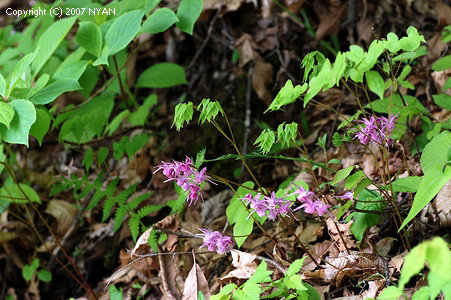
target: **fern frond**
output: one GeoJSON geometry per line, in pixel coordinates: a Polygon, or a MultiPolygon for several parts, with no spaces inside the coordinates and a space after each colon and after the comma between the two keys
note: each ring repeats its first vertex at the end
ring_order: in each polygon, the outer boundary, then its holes
{"type": "Polygon", "coordinates": [[[126,215],[128,211],[126,206],[119,206],[116,210],[114,220],[114,227],[113,231],[116,232],[121,226],[126,215]]]}
{"type": "Polygon", "coordinates": [[[135,184],[129,187],[125,190],[121,191],[120,193],[115,196],[117,202],[121,205],[125,204],[126,201],[135,190],[138,184],[135,184]]]}
{"type": "Polygon", "coordinates": [[[87,208],[88,210],[92,209],[106,196],[106,192],[104,190],[98,189],[97,189],[91,200],[91,201],[88,207],[87,208]]]}
{"type": "Polygon", "coordinates": [[[107,197],[105,201],[104,202],[103,213],[102,222],[105,222],[108,218],[110,215],[113,208],[116,203],[116,202],[114,197],[107,197]]]}
{"type": "Polygon", "coordinates": [[[162,204],[160,205],[149,205],[145,206],[138,210],[137,214],[142,218],[150,214],[159,210],[165,206],[167,206],[162,204]]]}
{"type": "Polygon", "coordinates": [[[135,244],[139,233],[139,227],[141,218],[140,218],[138,214],[132,213],[128,223],[131,234],[135,244]]]}
{"type": "Polygon", "coordinates": [[[143,201],[149,198],[150,198],[153,193],[154,192],[148,192],[150,193],[145,193],[137,196],[131,201],[127,204],[127,206],[129,210],[133,210],[137,208],[143,201]]]}

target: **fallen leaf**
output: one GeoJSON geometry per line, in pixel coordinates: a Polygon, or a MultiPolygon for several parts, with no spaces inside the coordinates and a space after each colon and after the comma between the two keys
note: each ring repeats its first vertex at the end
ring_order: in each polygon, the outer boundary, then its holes
{"type": "Polygon", "coordinates": [[[313,7],[315,12],[319,18],[320,22],[316,30],[315,37],[315,45],[326,36],[332,35],[337,33],[340,27],[340,19],[346,7],[346,3],[341,3],[338,1],[334,3],[336,5],[328,5],[321,1],[315,1],[313,7]]]}
{"type": "MultiPolygon", "coordinates": [[[[162,220],[157,223],[156,226],[175,232],[179,231],[178,230],[180,220],[177,214],[173,214],[166,217],[162,220]]],[[[167,233],[167,239],[166,244],[165,246],[167,251],[172,252],[174,252],[177,246],[178,241],[178,237],[176,235],[167,233]]]]}
{"type": "Polygon", "coordinates": [[[175,261],[177,260],[177,256],[167,255],[159,255],[158,258],[160,265],[161,278],[163,286],[163,290],[164,296],[168,297],[168,299],[182,299],[176,283],[176,278],[177,272],[175,266],[175,261]]]}
{"type": "Polygon", "coordinates": [[[233,192],[230,190],[224,190],[211,197],[206,201],[202,202],[202,207],[201,216],[202,224],[209,224],[218,217],[225,214],[226,204],[228,200],[230,200],[233,196],[233,192]]]}
{"type": "Polygon", "coordinates": [[[240,56],[239,63],[239,67],[243,67],[244,66],[251,61],[255,60],[258,54],[253,50],[257,48],[257,46],[253,40],[252,36],[246,33],[244,33],[236,42],[235,44],[235,48],[239,50],[240,56]]]}
{"type": "Polygon", "coordinates": [[[357,248],[357,245],[355,239],[349,234],[351,225],[352,225],[353,221],[351,221],[345,224],[342,224],[338,223],[335,225],[333,220],[329,217],[326,221],[327,229],[328,227],[329,234],[336,243],[340,252],[345,251],[347,250],[345,249],[357,248]],[[341,233],[341,237],[337,230],[337,226],[341,233]]]}
{"type": "Polygon", "coordinates": [[[224,12],[230,12],[238,10],[243,4],[249,3],[253,3],[254,7],[257,7],[257,1],[255,0],[225,0],[221,1],[213,0],[203,0],[203,10],[221,9],[224,12]]]}
{"type": "Polygon", "coordinates": [[[56,219],[58,223],[57,230],[58,234],[63,234],[67,232],[71,226],[73,220],[77,214],[77,209],[71,204],[65,201],[61,200],[54,199],[50,200],[45,211],[56,219]]]}
{"type": "Polygon", "coordinates": [[[236,269],[231,271],[227,275],[217,280],[222,284],[227,284],[233,282],[241,282],[246,280],[250,278],[254,273],[258,265],[255,263],[256,255],[254,254],[248,253],[233,249],[231,250],[232,260],[233,258],[232,264],[236,269]]]}
{"type": "Polygon", "coordinates": [[[199,266],[195,261],[195,256],[193,255],[194,260],[194,264],[187,277],[185,282],[183,296],[182,300],[192,300],[190,299],[197,300],[198,298],[198,291],[201,291],[204,297],[208,300],[212,296],[209,290],[208,283],[206,279],[204,274],[199,266]]]}
{"type": "Polygon", "coordinates": [[[148,252],[150,248],[150,247],[148,243],[148,240],[152,231],[154,230],[153,228],[149,228],[139,237],[135,245],[135,246],[130,253],[130,256],[133,257],[133,256],[138,249],[140,250],[144,250],[143,252],[149,253],[148,252]]]}
{"type": "Polygon", "coordinates": [[[380,240],[378,241],[376,245],[376,252],[382,257],[386,257],[387,255],[391,249],[393,244],[397,239],[391,237],[387,237],[380,240]]]}
{"type": "Polygon", "coordinates": [[[266,62],[260,57],[256,56],[257,58],[255,64],[254,70],[252,76],[252,86],[254,90],[257,94],[260,99],[264,101],[264,103],[268,106],[272,103],[273,97],[269,89],[273,82],[273,68],[271,64],[266,62]]]}
{"type": "Polygon", "coordinates": [[[451,179],[443,187],[439,192],[434,200],[433,199],[432,205],[435,209],[435,210],[438,215],[440,222],[440,227],[451,227],[451,179]]]}

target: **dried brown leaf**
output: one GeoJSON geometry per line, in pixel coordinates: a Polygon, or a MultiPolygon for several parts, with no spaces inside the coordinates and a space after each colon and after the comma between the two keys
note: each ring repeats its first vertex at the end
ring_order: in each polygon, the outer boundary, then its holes
{"type": "Polygon", "coordinates": [[[316,30],[315,39],[315,44],[319,42],[325,36],[332,35],[338,32],[339,29],[340,19],[346,7],[346,3],[335,2],[335,5],[329,5],[329,6],[322,1],[315,1],[314,6],[313,5],[315,12],[320,20],[320,24],[316,30]]]}
{"type": "Polygon", "coordinates": [[[232,264],[236,269],[231,271],[227,275],[217,280],[222,284],[227,284],[233,282],[238,282],[246,280],[250,278],[254,273],[258,265],[255,262],[256,256],[255,254],[247,253],[234,249],[230,251],[233,259],[232,264]]]}
{"type": "Polygon", "coordinates": [[[77,209],[69,203],[65,201],[61,200],[54,199],[50,200],[45,211],[56,219],[58,223],[57,231],[59,234],[63,234],[67,232],[71,225],[77,213],[77,209]]]}
{"type": "Polygon", "coordinates": [[[235,44],[235,48],[239,51],[240,55],[240,59],[239,66],[241,67],[245,66],[248,62],[253,61],[255,60],[258,55],[254,49],[258,48],[257,47],[251,35],[245,33],[237,40],[235,44]]]}
{"type": "MultiPolygon", "coordinates": [[[[157,223],[156,226],[175,232],[179,231],[178,230],[179,224],[179,218],[177,214],[173,214],[168,216],[162,220],[157,223]]],[[[167,251],[171,252],[175,251],[178,242],[178,238],[176,235],[172,234],[167,234],[166,249],[167,251]]]]}
{"type": "Polygon", "coordinates": [[[334,221],[330,218],[326,219],[326,223],[328,230],[329,234],[336,243],[340,252],[345,251],[348,249],[352,248],[357,247],[357,245],[355,239],[349,234],[350,230],[350,226],[352,225],[353,221],[351,221],[345,224],[341,224],[337,223],[335,227],[334,221]],[[337,227],[340,230],[341,234],[341,238],[337,230],[337,227]]]}
{"type": "Polygon", "coordinates": [[[178,258],[176,256],[168,255],[159,255],[158,258],[160,265],[161,278],[163,286],[163,291],[164,295],[170,299],[182,299],[176,283],[176,277],[177,273],[175,266],[175,262],[178,258]]]}
{"type": "Polygon", "coordinates": [[[204,297],[207,300],[212,296],[209,290],[208,283],[201,269],[197,263],[194,264],[187,277],[185,283],[183,295],[183,300],[197,300],[198,291],[199,289],[202,293],[204,297]]]}
{"type": "Polygon", "coordinates": [[[267,106],[269,106],[273,99],[272,95],[269,90],[273,82],[273,68],[271,64],[266,62],[261,58],[258,55],[257,58],[252,76],[252,86],[254,90],[257,94],[260,99],[264,101],[267,106]]]}
{"type": "Polygon", "coordinates": [[[148,252],[150,248],[150,247],[148,243],[148,240],[153,229],[154,228],[149,228],[139,237],[135,245],[135,246],[130,253],[130,256],[133,257],[133,256],[138,249],[141,251],[149,253],[148,252]]]}
{"type": "Polygon", "coordinates": [[[376,252],[382,257],[386,257],[389,252],[391,249],[393,244],[396,240],[396,239],[391,237],[387,237],[377,242],[376,247],[376,252]]]}

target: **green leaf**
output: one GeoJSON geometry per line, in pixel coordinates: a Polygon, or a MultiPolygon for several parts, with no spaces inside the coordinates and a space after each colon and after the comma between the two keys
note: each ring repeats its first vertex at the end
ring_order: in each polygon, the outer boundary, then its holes
{"type": "Polygon", "coordinates": [[[380,293],[380,294],[377,299],[380,300],[386,300],[401,299],[402,293],[403,295],[402,290],[395,286],[390,286],[386,288],[380,293]]]}
{"type": "Polygon", "coordinates": [[[262,152],[263,154],[267,154],[270,150],[272,146],[275,142],[275,135],[273,131],[269,129],[264,129],[254,143],[254,145],[257,145],[262,152]]]}
{"type": "Polygon", "coordinates": [[[286,270],[285,276],[290,276],[295,274],[299,272],[304,262],[305,257],[303,257],[303,258],[295,260],[290,266],[287,271],[286,270]]]}
{"type": "Polygon", "coordinates": [[[184,68],[182,66],[172,63],[158,63],[153,65],[144,71],[139,77],[136,84],[137,87],[156,88],[165,88],[183,84],[188,84],[184,68]]]}
{"type": "Polygon", "coordinates": [[[76,39],[80,46],[86,49],[90,53],[97,57],[101,56],[102,48],[102,36],[101,31],[98,25],[93,22],[79,22],[79,28],[76,35],[76,39]]]}
{"type": "Polygon", "coordinates": [[[303,290],[307,290],[302,281],[302,277],[299,275],[297,274],[293,274],[295,275],[286,276],[283,280],[283,282],[286,288],[290,289],[294,289],[302,291],[303,290]]]}
{"type": "Polygon", "coordinates": [[[359,194],[367,187],[371,184],[372,184],[372,181],[368,178],[365,177],[360,181],[354,189],[354,194],[353,192],[354,198],[358,198],[359,194]]]}
{"type": "Polygon", "coordinates": [[[22,269],[22,275],[23,277],[26,281],[30,281],[36,269],[35,269],[30,265],[24,265],[24,267],[22,269]]]}
{"type": "Polygon", "coordinates": [[[348,168],[338,170],[336,174],[335,175],[333,182],[332,180],[332,185],[335,185],[344,179],[348,177],[348,176],[351,172],[353,170],[354,166],[353,166],[346,167],[348,168]]]}
{"type": "Polygon", "coordinates": [[[132,235],[133,240],[136,244],[136,242],[139,232],[140,219],[139,215],[135,214],[131,214],[131,216],[129,220],[129,228],[132,235]]]}
{"type": "Polygon", "coordinates": [[[52,276],[51,272],[45,269],[42,269],[38,271],[37,275],[40,281],[45,282],[51,282],[52,280],[52,276]]]}
{"type": "Polygon", "coordinates": [[[282,146],[290,146],[290,142],[292,141],[296,141],[297,132],[298,124],[294,122],[290,123],[292,124],[280,124],[278,127],[278,142],[281,142],[282,146]]]}
{"type": "Polygon", "coordinates": [[[359,171],[350,176],[346,179],[345,186],[346,189],[349,190],[353,189],[362,179],[366,177],[365,173],[363,171],[359,170],[359,171]]]}
{"type": "Polygon", "coordinates": [[[419,34],[416,28],[410,25],[407,31],[408,36],[406,37],[401,38],[399,42],[401,49],[405,51],[414,51],[419,47],[421,42],[426,42],[423,36],[419,34]]]}
{"type": "Polygon", "coordinates": [[[32,52],[34,53],[30,53],[25,56],[21,59],[19,61],[16,65],[15,67],[8,77],[8,82],[7,91],[5,97],[6,98],[8,98],[12,91],[15,87],[18,81],[22,76],[25,72],[28,67],[32,62],[35,59],[37,51],[32,52]]]}
{"type": "Polygon", "coordinates": [[[183,126],[184,122],[188,123],[192,120],[193,114],[193,105],[192,101],[187,103],[180,103],[175,107],[175,111],[174,120],[172,126],[175,124],[176,128],[177,131],[181,131],[179,130],[184,127],[183,126]]]}
{"type": "Polygon", "coordinates": [[[125,150],[129,158],[130,160],[134,154],[139,150],[145,146],[148,140],[148,136],[145,134],[136,134],[129,143],[125,144],[125,150]]]}
{"type": "Polygon", "coordinates": [[[203,124],[206,121],[210,122],[215,119],[219,112],[224,116],[224,112],[220,104],[217,100],[213,101],[210,101],[210,99],[203,99],[202,101],[197,108],[197,110],[201,112],[199,118],[199,123],[203,124]]]}
{"type": "Polygon", "coordinates": [[[385,88],[384,85],[384,81],[379,73],[375,71],[369,71],[365,73],[366,80],[369,88],[369,89],[378,95],[380,99],[384,99],[384,92],[385,88]]]}
{"type": "Polygon", "coordinates": [[[235,195],[231,199],[229,204],[226,209],[226,214],[228,222],[232,225],[236,223],[240,218],[247,218],[249,214],[245,206],[240,199],[244,197],[247,194],[251,193],[251,191],[254,187],[254,183],[250,181],[245,181],[237,190],[235,195]]]}
{"type": "Polygon", "coordinates": [[[0,74],[0,96],[4,97],[5,96],[6,88],[6,82],[2,74],[0,74]]]}
{"type": "Polygon", "coordinates": [[[110,285],[108,289],[110,300],[123,300],[122,293],[122,288],[119,289],[119,290],[114,286],[116,285],[110,285]]]}
{"type": "Polygon", "coordinates": [[[146,15],[152,10],[156,7],[158,6],[161,1],[162,0],[146,0],[145,8],[146,12],[146,15]]]}
{"type": "Polygon", "coordinates": [[[331,70],[331,65],[330,60],[326,59],[318,75],[311,79],[309,83],[309,87],[307,92],[304,98],[304,108],[308,102],[317,94],[318,94],[325,85],[327,86],[331,83],[330,82],[335,80],[330,76],[331,70]]]}
{"type": "Polygon", "coordinates": [[[439,106],[448,110],[451,110],[451,96],[446,94],[435,94],[437,95],[432,95],[434,102],[439,106]]]}
{"type": "Polygon", "coordinates": [[[387,34],[387,48],[391,53],[395,53],[399,51],[401,48],[398,37],[395,33],[391,32],[387,34]]]}
{"type": "Polygon", "coordinates": [[[170,27],[175,23],[179,21],[179,20],[175,14],[171,9],[164,7],[157,10],[150,15],[142,25],[141,32],[146,32],[154,34],[166,31],[170,27]]]}
{"type": "Polygon", "coordinates": [[[26,98],[28,99],[35,95],[38,92],[43,88],[45,87],[45,86],[48,82],[50,78],[51,77],[47,74],[44,74],[40,76],[33,87],[28,91],[26,98]]]}
{"type": "Polygon", "coordinates": [[[52,55],[55,51],[58,46],[67,34],[72,27],[77,17],[71,17],[69,18],[64,18],[56,22],[49,26],[39,39],[36,46],[37,51],[35,59],[33,60],[32,67],[34,73],[33,76],[34,78],[52,55]]]}
{"type": "Polygon", "coordinates": [[[105,147],[100,147],[98,151],[97,152],[97,161],[99,168],[105,160],[108,155],[109,151],[109,148],[105,147]]]}
{"type": "Polygon", "coordinates": [[[4,124],[8,129],[9,127],[11,122],[14,116],[14,110],[12,106],[8,103],[4,102],[0,100],[0,123],[4,124]]]}
{"type": "Polygon", "coordinates": [[[356,64],[360,63],[363,60],[364,56],[364,50],[359,46],[355,45],[352,45],[348,48],[350,48],[350,51],[346,52],[345,54],[347,58],[356,64]]]}
{"type": "Polygon", "coordinates": [[[194,25],[202,10],[202,0],[182,0],[178,8],[177,12],[177,16],[180,22],[176,23],[178,28],[182,31],[192,35],[193,31],[194,25]]]}
{"type": "Polygon", "coordinates": [[[442,172],[444,166],[448,160],[448,152],[451,147],[451,131],[444,131],[433,138],[425,147],[422,155],[420,159],[420,164],[422,169],[425,174],[432,171],[437,171],[442,172]]]}
{"type": "Polygon", "coordinates": [[[241,289],[236,290],[233,295],[233,299],[246,300],[252,300],[259,299],[262,291],[259,284],[251,282],[246,282],[241,288],[241,289]]]}
{"type": "Polygon", "coordinates": [[[239,218],[236,223],[234,227],[233,232],[235,237],[235,241],[239,249],[241,246],[252,232],[253,228],[253,224],[254,222],[252,218],[247,218],[247,215],[246,218],[239,218]]]}
{"type": "Polygon", "coordinates": [[[451,169],[450,165],[445,167],[445,172],[442,174],[441,170],[433,169],[424,174],[417,191],[415,195],[413,203],[408,215],[404,221],[399,229],[400,230],[406,225],[435,197],[440,190],[451,178],[451,169]]]}
{"type": "MultiPolygon", "coordinates": [[[[392,185],[393,191],[398,192],[409,192],[413,193],[417,192],[418,187],[421,183],[422,177],[416,176],[410,176],[406,178],[400,178],[392,182],[392,185]]],[[[384,188],[389,189],[389,186],[384,186],[384,188]]]]}
{"type": "Polygon", "coordinates": [[[248,280],[248,282],[258,283],[271,282],[271,278],[270,276],[273,272],[269,270],[267,270],[267,265],[265,261],[263,259],[262,261],[255,271],[253,275],[248,280]]]}
{"type": "Polygon", "coordinates": [[[126,109],[115,116],[113,120],[107,125],[106,131],[110,137],[114,132],[115,132],[125,118],[130,115],[130,111],[126,109]]]}
{"type": "Polygon", "coordinates": [[[442,92],[444,92],[449,89],[451,88],[451,77],[447,79],[442,90],[442,92]]]}
{"type": "Polygon", "coordinates": [[[10,103],[14,110],[15,114],[10,124],[10,128],[8,128],[4,125],[0,123],[0,134],[5,142],[16,144],[25,144],[28,148],[28,136],[31,125],[36,121],[36,113],[34,105],[30,101],[21,99],[17,99],[10,102],[10,103]]]}
{"type": "Polygon", "coordinates": [[[144,100],[144,102],[136,111],[131,113],[128,118],[130,126],[135,126],[137,125],[144,126],[151,108],[157,104],[157,95],[154,93],[150,95],[144,100]]]}
{"type": "Polygon", "coordinates": [[[83,157],[82,165],[86,167],[86,171],[87,173],[92,165],[93,161],[93,149],[91,148],[87,148],[85,154],[84,159],[83,157]]]}
{"type": "Polygon", "coordinates": [[[77,90],[82,89],[77,80],[71,78],[62,79],[58,80],[47,86],[34,95],[30,100],[32,103],[44,105],[52,102],[59,96],[65,92],[77,90]]]}
{"type": "Polygon", "coordinates": [[[109,50],[109,55],[113,55],[123,49],[133,40],[140,30],[141,26],[141,21],[144,14],[144,10],[135,10],[125,13],[115,20],[108,30],[105,36],[105,45],[109,50]]]}
{"type": "Polygon", "coordinates": [[[110,56],[110,51],[108,46],[105,45],[103,48],[102,52],[100,57],[93,62],[93,66],[104,65],[105,65],[109,66],[108,59],[109,54],[110,56]]]}
{"type": "Polygon", "coordinates": [[[41,204],[40,198],[36,191],[28,185],[23,183],[19,183],[20,189],[17,184],[13,184],[5,185],[0,188],[0,200],[5,202],[22,203],[29,203],[28,198],[31,202],[35,202],[41,204]]]}
{"type": "MultiPolygon", "coordinates": [[[[382,113],[389,113],[391,107],[391,114],[399,114],[405,107],[401,98],[398,94],[394,94],[390,96],[383,99],[376,100],[371,102],[371,107],[368,103],[365,107],[368,108],[372,107],[375,112],[382,113]]],[[[404,99],[407,103],[407,105],[416,108],[420,112],[427,114],[430,113],[426,109],[417,98],[409,95],[403,95],[404,99]]]]}
{"type": "Polygon", "coordinates": [[[43,138],[48,131],[49,129],[51,120],[50,119],[49,113],[44,110],[40,108],[36,108],[36,120],[31,127],[30,132],[31,135],[37,139],[40,146],[42,146],[42,142],[43,138]]]}
{"type": "Polygon", "coordinates": [[[439,59],[432,65],[432,69],[435,71],[440,71],[445,70],[451,68],[451,55],[447,55],[439,59]]]}
{"type": "Polygon", "coordinates": [[[298,85],[297,84],[294,88],[291,80],[287,80],[287,81],[284,86],[279,92],[269,107],[265,112],[265,113],[269,110],[279,110],[282,106],[295,102],[300,95],[306,91],[308,86],[306,82],[302,86],[298,85]]]}

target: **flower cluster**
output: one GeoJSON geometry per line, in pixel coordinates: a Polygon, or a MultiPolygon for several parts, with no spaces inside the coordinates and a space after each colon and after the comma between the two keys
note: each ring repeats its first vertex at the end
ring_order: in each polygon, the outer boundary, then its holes
{"type": "Polygon", "coordinates": [[[316,212],[318,216],[322,216],[327,212],[330,207],[330,204],[325,204],[320,200],[317,197],[312,191],[306,190],[301,186],[296,190],[288,196],[296,195],[297,200],[303,204],[301,206],[293,210],[294,211],[298,210],[303,208],[305,213],[312,214],[316,212]]]}
{"type": "Polygon", "coordinates": [[[187,194],[187,201],[189,201],[189,205],[195,204],[198,200],[199,196],[203,199],[201,193],[201,184],[205,181],[209,181],[210,176],[206,175],[206,167],[199,171],[193,166],[191,160],[187,156],[185,162],[172,161],[173,163],[162,162],[162,164],[157,167],[155,173],[161,170],[164,175],[168,178],[165,182],[175,180],[178,186],[180,186],[187,194]]]}
{"type": "Polygon", "coordinates": [[[224,254],[230,250],[232,249],[233,243],[232,239],[228,236],[224,236],[218,231],[211,231],[206,229],[200,228],[198,229],[203,232],[203,243],[201,247],[199,248],[206,247],[210,251],[215,251],[219,254],[224,254]]]}
{"type": "Polygon", "coordinates": [[[255,212],[261,217],[266,216],[267,211],[269,220],[275,220],[278,215],[282,215],[286,214],[290,211],[290,207],[293,203],[291,201],[285,200],[282,198],[277,198],[275,192],[272,192],[270,196],[262,196],[260,193],[255,196],[248,194],[242,199],[246,201],[250,206],[253,209],[251,213],[255,212]]]}
{"type": "Polygon", "coordinates": [[[360,127],[359,131],[355,133],[355,137],[358,138],[361,143],[366,145],[371,142],[372,143],[376,143],[380,145],[384,145],[387,147],[391,147],[393,144],[393,140],[388,137],[392,134],[395,127],[395,119],[397,118],[397,114],[388,118],[384,117],[377,117],[371,116],[369,120],[365,118],[361,121],[365,126],[364,128],[360,127]]]}

